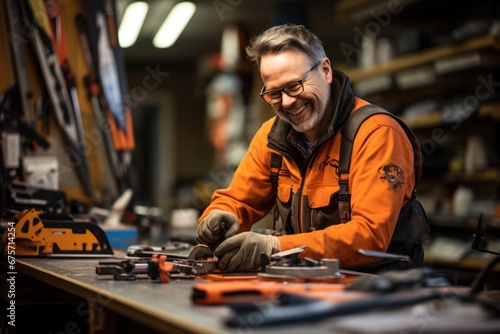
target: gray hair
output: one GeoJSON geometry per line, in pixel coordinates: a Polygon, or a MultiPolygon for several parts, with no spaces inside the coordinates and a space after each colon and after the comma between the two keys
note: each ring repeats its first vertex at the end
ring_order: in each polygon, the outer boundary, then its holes
{"type": "Polygon", "coordinates": [[[261,57],[268,54],[276,54],[291,49],[297,49],[305,54],[314,62],[318,62],[326,56],[322,43],[317,36],[308,30],[303,25],[285,24],[272,27],[252,39],[246,48],[246,52],[249,59],[260,67],[261,57]]]}

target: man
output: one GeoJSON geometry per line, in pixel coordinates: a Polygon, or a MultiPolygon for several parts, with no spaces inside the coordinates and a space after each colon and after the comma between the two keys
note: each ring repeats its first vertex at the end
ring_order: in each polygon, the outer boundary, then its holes
{"type": "Polygon", "coordinates": [[[306,245],[302,255],[317,260],[324,258],[338,259],[341,268],[372,272],[395,268],[423,265],[423,250],[420,242],[426,222],[425,214],[418,205],[414,196],[415,180],[415,153],[409,138],[399,122],[390,115],[377,114],[368,118],[360,127],[353,145],[348,180],[348,188],[350,196],[348,221],[342,221],[339,209],[339,153],[342,136],[340,131],[348,116],[369,103],[353,95],[347,76],[338,70],[333,70],[319,39],[302,26],[287,24],[271,28],[254,38],[246,50],[249,58],[257,64],[264,84],[260,95],[272,106],[278,116],[266,121],[255,135],[228,188],[215,191],[209,205],[200,218],[197,230],[197,241],[212,247],[218,259],[218,268],[229,272],[256,270],[260,265],[260,253],[270,254],[306,245]],[[253,224],[269,213],[275,204],[285,233],[261,234],[250,231],[253,224]],[[398,253],[411,256],[411,264],[397,263],[361,255],[359,249],[398,253]],[[272,161],[276,155],[281,162],[274,166],[272,161]]]}

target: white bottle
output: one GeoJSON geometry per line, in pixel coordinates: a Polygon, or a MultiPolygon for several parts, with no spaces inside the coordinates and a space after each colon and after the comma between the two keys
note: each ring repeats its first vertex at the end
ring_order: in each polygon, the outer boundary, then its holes
{"type": "Polygon", "coordinates": [[[487,157],[485,148],[483,140],[478,136],[470,136],[467,140],[465,154],[465,173],[471,173],[481,171],[487,167],[487,157]]]}
{"type": "Polygon", "coordinates": [[[458,186],[453,195],[453,211],[454,215],[459,216],[466,216],[469,212],[470,207],[473,199],[473,191],[469,188],[464,187],[463,185],[458,186]]]}

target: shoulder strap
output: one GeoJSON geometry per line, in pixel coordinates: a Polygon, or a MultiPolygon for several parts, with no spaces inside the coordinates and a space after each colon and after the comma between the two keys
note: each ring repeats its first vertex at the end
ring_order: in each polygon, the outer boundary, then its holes
{"type": "MultiPolygon", "coordinates": [[[[281,155],[274,152],[271,152],[270,167],[270,173],[269,180],[272,186],[273,191],[277,192],[278,186],[279,172],[280,172],[282,164],[282,157],[281,155]]],[[[279,212],[276,206],[275,209],[273,216],[273,230],[277,230],[276,229],[277,222],[279,218],[279,212]]]]}
{"type": "Polygon", "coordinates": [[[366,119],[376,114],[385,114],[392,117],[397,120],[404,130],[410,141],[414,152],[415,182],[414,192],[420,180],[421,176],[421,164],[422,166],[420,145],[416,137],[410,128],[400,119],[395,115],[376,105],[367,105],[360,108],[350,115],[344,124],[341,130],[342,137],[339,161],[339,209],[341,221],[344,222],[350,220],[350,205],[348,199],[349,190],[348,184],[350,165],[353,143],[360,126],[366,119]]]}
{"type": "Polygon", "coordinates": [[[270,175],[269,180],[272,185],[273,189],[276,190],[278,186],[278,182],[279,174],[281,168],[282,162],[282,156],[274,152],[271,152],[270,169],[270,175]]]}

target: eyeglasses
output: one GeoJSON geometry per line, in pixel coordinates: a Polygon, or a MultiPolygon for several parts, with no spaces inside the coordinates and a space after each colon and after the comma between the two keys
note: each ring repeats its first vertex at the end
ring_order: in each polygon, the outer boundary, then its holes
{"type": "Polygon", "coordinates": [[[319,62],[311,68],[301,79],[290,83],[281,89],[265,91],[266,87],[265,85],[260,92],[260,96],[268,103],[271,104],[275,104],[281,102],[282,98],[282,92],[285,92],[288,96],[293,97],[300,95],[304,90],[303,82],[308,78],[319,65],[322,62],[319,62]]]}

